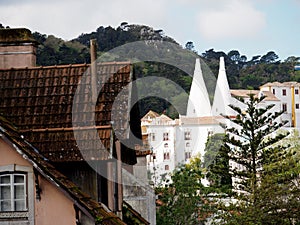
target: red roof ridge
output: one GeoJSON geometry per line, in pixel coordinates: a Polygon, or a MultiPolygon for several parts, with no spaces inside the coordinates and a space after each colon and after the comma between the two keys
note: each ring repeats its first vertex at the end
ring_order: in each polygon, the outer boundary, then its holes
{"type": "Polygon", "coordinates": [[[59,68],[76,67],[81,67],[85,66],[87,67],[90,65],[86,63],[83,64],[74,64],[60,65],[44,66],[29,67],[25,67],[15,68],[14,67],[8,68],[2,69],[4,68],[0,68],[1,71],[18,70],[25,70],[23,69],[30,70],[47,69],[55,68],[59,68]]]}
{"type": "MultiPolygon", "coordinates": [[[[75,67],[88,67],[91,65],[87,63],[82,63],[80,64],[71,64],[57,65],[45,66],[27,67],[13,68],[15,67],[8,68],[2,69],[4,68],[0,68],[0,70],[4,71],[13,70],[21,70],[28,69],[32,70],[43,69],[60,68],[75,67]]],[[[102,65],[130,65],[133,63],[129,61],[113,61],[111,62],[98,62],[98,66],[99,64],[102,65]]]]}

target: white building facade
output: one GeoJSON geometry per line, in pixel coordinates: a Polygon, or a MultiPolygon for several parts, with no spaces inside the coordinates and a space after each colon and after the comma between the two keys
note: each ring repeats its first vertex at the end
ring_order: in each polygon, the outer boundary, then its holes
{"type": "Polygon", "coordinates": [[[182,115],[177,119],[173,120],[165,115],[160,115],[152,111],[146,114],[142,120],[142,132],[150,147],[152,154],[147,156],[148,177],[154,186],[165,185],[163,181],[166,176],[169,177],[172,171],[181,164],[187,163],[192,156],[199,156],[203,157],[205,153],[205,146],[208,136],[218,133],[224,133],[223,128],[218,124],[224,123],[228,126],[232,126],[229,121],[224,119],[221,115],[235,116],[235,112],[227,105],[232,104],[242,108],[246,106],[233,97],[242,97],[247,101],[250,93],[257,97],[264,96],[266,97],[260,104],[262,108],[273,103],[272,112],[284,110],[285,112],[280,119],[289,121],[285,128],[290,129],[300,128],[300,83],[292,82],[278,83],[280,82],[268,83],[260,87],[260,90],[230,90],[229,87],[225,67],[224,58],[221,57],[218,78],[216,85],[214,100],[212,106],[210,103],[203,78],[201,69],[200,60],[196,60],[195,69],[187,110],[187,115],[182,115]]]}
{"type": "Polygon", "coordinates": [[[279,99],[280,103],[280,110],[284,111],[282,118],[289,121],[290,122],[286,125],[289,127],[300,127],[300,83],[294,82],[285,82],[281,83],[277,82],[272,82],[274,83],[268,83],[260,87],[260,90],[273,92],[272,93],[279,99]]]}

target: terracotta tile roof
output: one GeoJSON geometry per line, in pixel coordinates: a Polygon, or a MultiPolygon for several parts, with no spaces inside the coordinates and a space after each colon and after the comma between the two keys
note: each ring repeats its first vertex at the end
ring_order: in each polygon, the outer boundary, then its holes
{"type": "MultiPolygon", "coordinates": [[[[103,144],[99,149],[99,139],[95,134],[94,129],[82,131],[80,142],[85,146],[85,151],[89,152],[94,156],[90,159],[106,159],[106,154],[98,154],[99,150],[107,149],[110,145],[111,124],[111,120],[114,119],[113,129],[119,138],[128,139],[129,123],[126,122],[130,120],[130,126],[137,136],[141,136],[139,119],[133,122],[129,106],[132,93],[130,88],[123,88],[127,85],[134,79],[132,69],[132,65],[128,62],[114,62],[110,63],[97,64],[97,80],[96,89],[102,88],[98,96],[97,104],[91,106],[91,75],[89,65],[85,64],[41,67],[14,69],[0,69],[0,113],[15,124],[29,141],[40,149],[43,154],[53,161],[79,161],[83,159],[74,137],[73,122],[79,127],[91,127],[96,126],[96,130],[103,144]],[[112,108],[115,103],[118,107],[112,118],[112,108]]],[[[123,146],[123,161],[129,164],[136,163],[135,152],[123,146]]]]}
{"type": "Polygon", "coordinates": [[[14,126],[7,120],[4,117],[0,116],[0,135],[13,144],[13,146],[18,154],[21,154],[22,157],[31,163],[36,170],[43,176],[56,186],[73,201],[76,206],[88,213],[96,220],[100,220],[104,221],[100,224],[115,225],[126,225],[123,221],[113,213],[106,209],[102,204],[95,201],[90,197],[83,192],[73,183],[66,177],[58,171],[41,155],[35,147],[34,147],[25,139],[22,136],[14,126]]]}
{"type": "Polygon", "coordinates": [[[142,119],[143,120],[148,120],[149,118],[152,119],[160,116],[157,112],[150,110],[149,109],[148,113],[146,113],[142,119]]]}
{"type": "Polygon", "coordinates": [[[214,125],[218,125],[220,124],[220,120],[224,119],[223,117],[219,116],[215,116],[197,117],[189,117],[181,116],[180,118],[181,124],[192,124],[205,125],[209,124],[214,125]]]}
{"type": "Polygon", "coordinates": [[[279,86],[283,85],[279,82],[269,82],[261,86],[262,87],[277,86],[279,86]]]}
{"type": "Polygon", "coordinates": [[[300,87],[300,83],[293,81],[289,81],[291,82],[282,82],[284,83],[276,82],[269,82],[261,86],[262,87],[290,87],[294,86],[296,87],[300,87]]]}
{"type": "Polygon", "coordinates": [[[163,114],[158,117],[161,121],[168,122],[173,121],[171,118],[164,114],[163,114]]]}
{"type": "MultiPolygon", "coordinates": [[[[249,94],[254,94],[255,97],[257,97],[260,92],[259,90],[251,90],[239,89],[235,89],[237,90],[231,89],[233,90],[230,90],[232,96],[240,97],[245,98],[249,98],[249,94]]],[[[268,91],[263,91],[261,92],[266,96],[265,100],[268,101],[279,101],[279,100],[272,92],[268,91]]]]}

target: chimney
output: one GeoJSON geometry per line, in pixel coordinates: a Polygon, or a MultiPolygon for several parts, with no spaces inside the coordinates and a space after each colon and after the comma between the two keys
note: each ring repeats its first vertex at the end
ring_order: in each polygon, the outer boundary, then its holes
{"type": "Polygon", "coordinates": [[[32,67],[36,66],[36,49],[37,43],[34,39],[32,35],[31,31],[25,28],[16,28],[12,29],[8,28],[9,29],[0,29],[0,68],[3,69],[12,68],[32,67]]]}
{"type": "Polygon", "coordinates": [[[97,46],[96,39],[91,39],[90,42],[90,46],[91,64],[91,80],[92,102],[96,103],[98,95],[97,90],[97,61],[96,63],[97,57],[97,46]]]}

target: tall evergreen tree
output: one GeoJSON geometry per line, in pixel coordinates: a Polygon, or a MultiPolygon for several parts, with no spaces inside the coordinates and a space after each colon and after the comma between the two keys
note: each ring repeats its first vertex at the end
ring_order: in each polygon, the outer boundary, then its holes
{"type": "Polygon", "coordinates": [[[300,224],[300,211],[298,210],[300,207],[300,181],[299,177],[300,171],[300,166],[299,161],[300,159],[299,146],[300,148],[299,133],[294,131],[289,137],[282,141],[285,142],[265,150],[263,154],[264,161],[263,170],[258,191],[258,203],[259,207],[263,213],[262,221],[267,221],[263,224],[275,224],[270,221],[276,221],[276,224],[300,224]]]}
{"type": "Polygon", "coordinates": [[[221,150],[223,144],[224,134],[222,133],[217,133],[208,137],[205,149],[203,167],[206,171],[206,178],[210,183],[209,187],[212,192],[219,193],[223,193],[230,194],[232,189],[232,182],[231,175],[229,172],[229,158],[228,153],[225,149],[221,150]]]}
{"type": "Polygon", "coordinates": [[[257,98],[253,95],[249,95],[249,100],[244,102],[245,108],[229,105],[237,114],[235,118],[223,116],[232,123],[229,127],[225,128],[226,132],[224,140],[224,144],[221,150],[227,154],[230,160],[230,173],[232,174],[234,195],[235,201],[231,202],[230,206],[222,207],[223,212],[220,218],[228,224],[266,224],[267,221],[264,220],[265,213],[269,214],[261,209],[261,187],[264,170],[269,163],[269,159],[266,155],[266,152],[272,152],[273,146],[287,136],[288,132],[275,132],[287,123],[279,118],[283,112],[272,112],[273,105],[262,106],[263,97],[257,98]]]}

